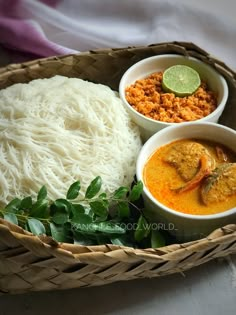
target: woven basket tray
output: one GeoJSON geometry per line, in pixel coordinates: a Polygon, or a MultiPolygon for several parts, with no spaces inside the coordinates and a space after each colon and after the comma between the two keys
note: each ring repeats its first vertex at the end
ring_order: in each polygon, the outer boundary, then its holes
{"type": "MultiPolygon", "coordinates": [[[[148,277],[156,277],[184,271],[218,257],[222,257],[236,252],[236,222],[216,230],[206,238],[199,240],[182,244],[175,244],[156,249],[146,249],[142,250],[112,245],[94,246],[82,246],[55,242],[49,237],[43,236],[37,237],[17,226],[0,219],[0,293],[19,293],[31,291],[62,289],[106,284],[117,281],[148,277]]],[[[189,56],[194,56],[216,68],[227,80],[229,84],[230,94],[229,100],[220,122],[236,130],[236,109],[233,103],[236,98],[236,74],[223,63],[217,60],[198,47],[191,43],[174,42],[141,47],[135,47],[120,49],[112,49],[93,51],[76,55],[68,55],[60,57],[52,57],[20,64],[14,64],[0,69],[0,88],[4,88],[15,83],[24,82],[39,78],[48,78],[58,74],[73,77],[77,77],[99,83],[106,84],[117,91],[120,78],[126,69],[141,59],[157,54],[170,53],[176,53],[189,56]]]]}

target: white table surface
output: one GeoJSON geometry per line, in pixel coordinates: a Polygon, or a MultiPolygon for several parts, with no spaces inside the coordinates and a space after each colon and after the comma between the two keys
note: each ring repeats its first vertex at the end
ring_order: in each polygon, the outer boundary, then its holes
{"type": "Polygon", "coordinates": [[[185,276],[178,274],[157,278],[119,282],[104,286],[60,291],[41,292],[19,295],[8,295],[0,298],[0,315],[44,315],[48,314],[53,315],[78,315],[100,315],[104,314],[123,315],[141,315],[145,314],[170,315],[232,315],[236,314],[236,255],[228,261],[226,259],[216,260],[194,268],[186,272],[185,276]]]}
{"type": "MultiPolygon", "coordinates": [[[[110,314],[134,314],[187,315],[189,314],[194,315],[231,315],[236,314],[236,255],[230,257],[212,261],[201,266],[192,269],[186,272],[185,276],[178,274],[157,278],[120,282],[100,287],[85,288],[62,291],[38,292],[19,295],[6,295],[0,297],[0,315],[35,315],[48,314],[52,315],[83,314],[91,315],[110,314]]],[[[200,0],[196,1],[192,0],[182,0],[177,3],[192,3],[193,6],[200,6],[212,11],[216,15],[223,15],[236,27],[235,13],[236,11],[236,4],[235,0],[200,0]]],[[[9,62],[8,56],[3,56],[0,49],[0,66],[9,62]]]]}

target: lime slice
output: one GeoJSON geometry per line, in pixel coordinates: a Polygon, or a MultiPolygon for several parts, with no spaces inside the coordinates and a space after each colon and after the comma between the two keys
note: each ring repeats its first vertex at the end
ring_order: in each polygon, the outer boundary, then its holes
{"type": "Polygon", "coordinates": [[[162,87],[165,92],[171,92],[178,96],[182,97],[186,96],[191,95],[197,90],[201,83],[201,80],[199,75],[197,71],[196,71],[190,67],[185,65],[174,65],[164,71],[163,76],[162,83],[162,87]]]}

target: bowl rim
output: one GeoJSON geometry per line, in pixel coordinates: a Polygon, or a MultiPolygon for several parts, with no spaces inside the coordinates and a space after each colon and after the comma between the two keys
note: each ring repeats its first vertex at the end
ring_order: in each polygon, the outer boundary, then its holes
{"type": "MultiPolygon", "coordinates": [[[[224,218],[233,214],[236,214],[236,205],[235,207],[215,214],[197,215],[184,213],[170,208],[163,204],[155,198],[147,188],[144,182],[143,177],[143,168],[139,165],[144,163],[140,160],[142,160],[142,156],[146,149],[151,143],[156,141],[156,138],[162,137],[162,135],[171,131],[179,128],[179,127],[183,128],[183,125],[179,126],[172,126],[163,129],[157,132],[148,139],[144,144],[139,153],[136,164],[136,172],[137,180],[141,180],[143,183],[143,192],[157,207],[161,208],[168,213],[184,219],[190,219],[202,221],[207,220],[224,218]]],[[[208,126],[211,128],[223,129],[234,134],[236,137],[236,130],[220,124],[209,122],[186,122],[185,127],[190,128],[194,125],[199,125],[199,126],[203,125],[208,126]]],[[[165,143],[167,144],[178,139],[185,139],[185,137],[180,137],[182,138],[177,138],[165,143]]],[[[153,151],[157,150],[160,146],[157,146],[153,151]]],[[[149,154],[149,158],[150,156],[152,154],[149,154]]]]}
{"type": "Polygon", "coordinates": [[[213,67],[194,57],[176,54],[159,54],[161,55],[150,56],[152,57],[145,58],[137,62],[127,69],[123,74],[119,83],[119,95],[126,107],[141,119],[148,122],[165,126],[169,126],[181,124],[186,122],[165,122],[147,117],[137,111],[130,105],[126,99],[125,94],[125,89],[124,82],[127,76],[136,68],[152,60],[159,59],[171,58],[177,57],[181,59],[188,59],[200,64],[204,66],[207,70],[211,72],[216,76],[217,76],[223,88],[223,94],[221,102],[217,106],[215,110],[208,115],[199,119],[190,122],[202,122],[207,121],[216,115],[223,110],[225,106],[228,99],[229,92],[229,88],[226,80],[222,74],[221,74],[215,69],[213,67]]]}

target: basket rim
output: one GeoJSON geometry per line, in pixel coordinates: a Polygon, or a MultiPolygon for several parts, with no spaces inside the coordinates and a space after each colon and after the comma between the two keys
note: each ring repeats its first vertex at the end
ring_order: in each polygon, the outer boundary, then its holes
{"type": "Polygon", "coordinates": [[[136,248],[132,247],[109,244],[99,245],[88,245],[88,246],[76,244],[67,243],[59,242],[55,241],[51,236],[41,235],[37,236],[32,233],[25,230],[19,226],[0,218],[0,230],[3,230],[21,242],[22,239],[30,239],[35,242],[44,246],[53,248],[55,252],[59,250],[61,253],[68,254],[69,251],[72,254],[76,253],[78,249],[85,249],[90,252],[103,252],[121,250],[135,252],[138,254],[154,255],[160,258],[160,257],[164,258],[168,254],[181,252],[183,249],[191,251],[191,250],[196,248],[198,245],[202,245],[208,243],[221,243],[225,240],[230,239],[235,237],[236,241],[236,224],[229,224],[219,228],[215,230],[207,236],[198,240],[190,241],[183,243],[174,243],[163,247],[157,248],[136,248]]]}
{"type": "Polygon", "coordinates": [[[7,65],[0,68],[0,75],[6,72],[18,69],[23,68],[33,67],[34,65],[48,63],[46,62],[52,61],[65,60],[71,57],[78,56],[83,56],[103,54],[110,54],[125,51],[132,51],[154,47],[166,47],[166,48],[174,46],[178,49],[180,53],[186,56],[190,56],[189,53],[194,52],[198,56],[209,62],[214,68],[223,69],[230,74],[230,77],[236,81],[236,71],[232,70],[227,64],[211,54],[210,54],[199,46],[191,42],[183,41],[173,41],[171,42],[166,42],[154,43],[147,45],[131,46],[127,46],[116,48],[102,48],[89,50],[80,52],[61,55],[56,55],[47,57],[43,57],[28,61],[16,63],[11,63],[7,65]]]}
{"type": "MultiPolygon", "coordinates": [[[[173,244],[163,247],[155,249],[150,248],[140,249],[136,249],[132,247],[128,247],[108,244],[87,246],[81,245],[55,242],[51,237],[40,236],[36,236],[11,223],[0,218],[0,229],[9,236],[10,235],[17,239],[21,244],[25,244],[24,240],[30,238],[32,241],[29,247],[32,249],[33,243],[48,248],[46,249],[52,248],[54,254],[58,252],[68,258],[68,253],[71,253],[74,260],[77,254],[72,254],[80,249],[85,249],[86,252],[91,254],[98,251],[105,253],[111,251],[115,251],[120,250],[134,254],[148,257],[150,254],[150,258],[156,257],[164,259],[173,259],[179,255],[183,250],[192,251],[198,251],[201,247],[205,248],[207,243],[219,244],[229,239],[235,242],[236,238],[236,224],[232,224],[219,228],[206,237],[198,240],[180,244],[173,244]]],[[[78,56],[78,57],[108,54],[111,55],[124,52],[132,52],[152,47],[161,47],[166,48],[174,46],[182,54],[189,56],[191,51],[194,57],[204,61],[211,65],[236,86],[236,73],[223,62],[212,56],[195,44],[187,42],[175,42],[168,42],[153,44],[146,46],[134,46],[118,48],[112,48],[92,50],[80,53],[57,56],[53,56],[20,63],[11,64],[0,68],[0,77],[4,78],[9,73],[13,75],[18,72],[33,69],[38,66],[41,66],[51,62],[57,62],[59,61],[64,63],[71,62],[70,59],[78,56]]],[[[79,258],[82,254],[78,254],[79,258]]]]}

